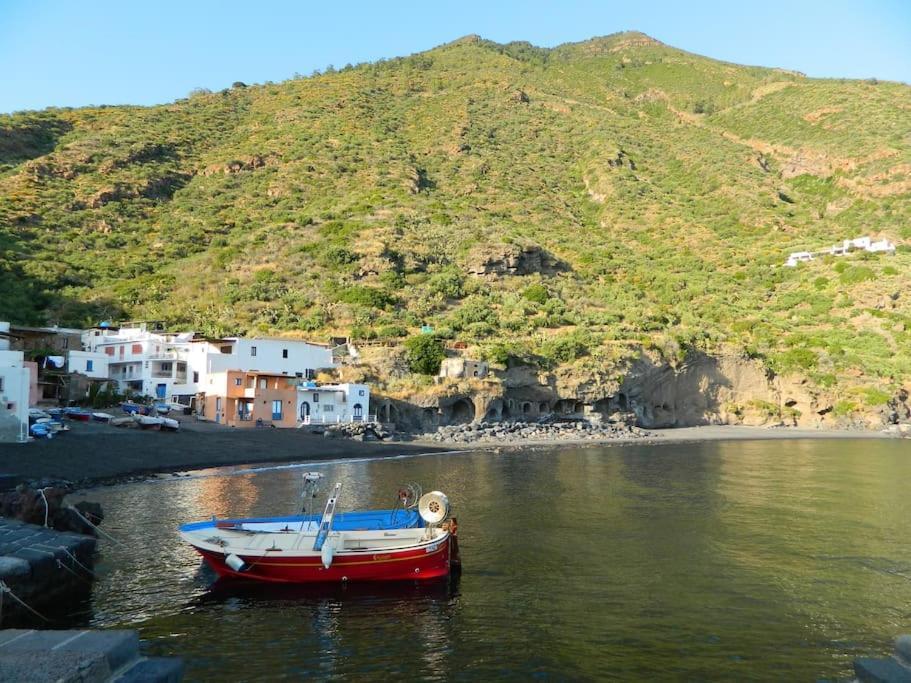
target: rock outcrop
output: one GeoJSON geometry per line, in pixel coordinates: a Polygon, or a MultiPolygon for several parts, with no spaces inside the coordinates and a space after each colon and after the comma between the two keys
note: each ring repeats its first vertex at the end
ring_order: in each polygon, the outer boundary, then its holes
{"type": "Polygon", "coordinates": [[[466,269],[469,273],[480,276],[492,276],[497,277],[526,275],[536,273],[548,276],[567,269],[567,265],[536,244],[523,246],[502,244],[500,245],[485,245],[474,250],[469,257],[466,269]]]}

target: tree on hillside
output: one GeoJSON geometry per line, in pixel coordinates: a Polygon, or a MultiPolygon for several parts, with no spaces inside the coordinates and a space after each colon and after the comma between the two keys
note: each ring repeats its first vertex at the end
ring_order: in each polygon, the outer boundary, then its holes
{"type": "Polygon", "coordinates": [[[406,357],[410,368],[412,372],[428,375],[434,375],[438,373],[442,360],[446,357],[442,341],[438,337],[428,334],[423,334],[409,338],[405,341],[406,357]]]}

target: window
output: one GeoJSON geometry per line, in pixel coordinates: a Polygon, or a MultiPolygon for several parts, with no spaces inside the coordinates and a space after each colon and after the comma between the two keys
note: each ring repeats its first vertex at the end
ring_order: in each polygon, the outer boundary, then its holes
{"type": "Polygon", "coordinates": [[[332,404],[323,404],[322,408],[323,412],[334,412],[334,405],[332,404]]]}
{"type": "Polygon", "coordinates": [[[307,380],[311,380],[315,379],[316,374],[314,369],[307,368],[305,372],[305,377],[307,380]]]}
{"type": "Polygon", "coordinates": [[[272,420],[282,420],[282,400],[272,400],[272,420]]]}
{"type": "Polygon", "coordinates": [[[363,396],[365,395],[365,391],[362,389],[360,389],[358,393],[359,393],[359,396],[363,396]]]}
{"type": "Polygon", "coordinates": [[[0,391],[1,393],[4,389],[4,378],[2,377],[0,377],[0,391]]]}
{"type": "Polygon", "coordinates": [[[161,363],[161,372],[166,372],[170,373],[172,370],[172,363],[170,362],[165,362],[161,363]]]}
{"type": "Polygon", "coordinates": [[[257,347],[255,346],[251,346],[250,351],[250,355],[255,357],[257,354],[257,347]]]}
{"type": "Polygon", "coordinates": [[[220,411],[222,406],[221,399],[220,397],[216,397],[216,411],[220,411]]]}
{"type": "Polygon", "coordinates": [[[285,359],[289,358],[288,357],[288,349],[283,349],[282,352],[282,357],[285,359]]]}
{"type": "Polygon", "coordinates": [[[134,354],[141,354],[143,349],[141,344],[137,344],[136,343],[132,344],[131,352],[134,354]]]}
{"type": "Polygon", "coordinates": [[[62,348],[64,349],[68,349],[69,345],[69,338],[65,337],[64,337],[62,341],[62,348]]]}
{"type": "Polygon", "coordinates": [[[198,383],[199,381],[199,375],[198,371],[194,371],[193,374],[193,383],[198,383]]]}
{"type": "Polygon", "coordinates": [[[234,385],[237,386],[241,386],[242,384],[242,378],[238,377],[234,378],[234,385]]]}
{"type": "Polygon", "coordinates": [[[232,352],[232,346],[228,345],[220,347],[220,353],[230,355],[232,352]]]}
{"type": "Polygon", "coordinates": [[[92,372],[93,370],[93,360],[88,359],[90,360],[86,360],[86,371],[88,372],[92,372]]]}
{"type": "Polygon", "coordinates": [[[112,356],[116,353],[114,347],[110,346],[105,348],[105,351],[106,355],[112,356]]]}
{"type": "Polygon", "coordinates": [[[314,403],[318,403],[319,401],[319,394],[315,393],[313,395],[313,401],[314,403]]]}
{"type": "Polygon", "coordinates": [[[259,383],[260,390],[261,389],[267,389],[267,379],[265,378],[260,378],[259,383]]]}

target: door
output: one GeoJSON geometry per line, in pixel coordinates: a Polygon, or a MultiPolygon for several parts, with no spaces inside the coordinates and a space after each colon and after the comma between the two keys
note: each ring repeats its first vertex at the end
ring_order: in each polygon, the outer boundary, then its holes
{"type": "Polygon", "coordinates": [[[354,421],[361,421],[363,418],[363,408],[361,404],[358,403],[353,405],[353,417],[354,421]]]}
{"type": "Polygon", "coordinates": [[[310,405],[308,401],[303,401],[300,406],[300,420],[306,422],[310,415],[310,405]]]}
{"type": "Polygon", "coordinates": [[[166,397],[166,393],[167,385],[163,383],[159,383],[156,387],[156,397],[160,399],[164,399],[166,397]]]}

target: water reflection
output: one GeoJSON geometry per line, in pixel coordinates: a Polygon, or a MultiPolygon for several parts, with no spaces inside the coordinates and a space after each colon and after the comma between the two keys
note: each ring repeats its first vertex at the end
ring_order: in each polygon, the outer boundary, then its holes
{"type": "Polygon", "coordinates": [[[400,484],[412,481],[447,492],[459,518],[465,573],[456,585],[305,588],[216,586],[193,550],[178,542],[177,525],[211,516],[291,514],[298,509],[302,469],[286,469],[113,487],[90,493],[105,506],[107,530],[125,542],[124,548],[105,543],[90,614],[91,624],[139,628],[152,653],[184,655],[190,680],[202,680],[229,670],[236,679],[404,676],[425,679],[524,679],[537,675],[575,679],[626,678],[744,678],[810,679],[848,675],[852,656],[887,652],[893,635],[911,629],[911,512],[903,484],[911,478],[908,444],[899,442],[776,441],[457,455],[310,466],[343,483],[342,508],[389,507],[400,484]]]}

